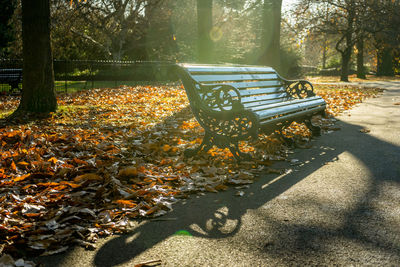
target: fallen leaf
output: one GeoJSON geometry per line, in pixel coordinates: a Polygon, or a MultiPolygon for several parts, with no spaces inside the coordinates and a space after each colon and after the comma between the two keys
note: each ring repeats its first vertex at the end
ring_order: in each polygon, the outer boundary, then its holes
{"type": "Polygon", "coordinates": [[[160,260],[150,260],[152,261],[142,262],[144,263],[135,264],[134,267],[142,267],[157,266],[162,264],[162,261],[160,260]]]}
{"type": "Polygon", "coordinates": [[[365,128],[364,128],[360,130],[360,132],[364,133],[368,133],[372,130],[365,128]]]}
{"type": "Polygon", "coordinates": [[[101,181],[104,179],[98,175],[94,173],[88,173],[75,177],[74,180],[75,182],[80,183],[87,181],[101,181]]]}
{"type": "Polygon", "coordinates": [[[129,166],[119,171],[118,176],[122,178],[135,177],[138,175],[138,170],[136,166],[129,166]]]}

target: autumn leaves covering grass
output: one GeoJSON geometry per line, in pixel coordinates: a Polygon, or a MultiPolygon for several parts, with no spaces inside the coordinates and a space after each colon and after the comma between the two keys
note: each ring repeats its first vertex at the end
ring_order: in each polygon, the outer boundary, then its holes
{"type": "MultiPolygon", "coordinates": [[[[127,230],[130,226],[129,219],[160,216],[169,211],[172,203],[193,193],[225,191],[229,186],[243,187],[252,182],[260,172],[281,172],[270,167],[274,160],[285,160],[288,149],[276,135],[262,136],[255,143],[243,142],[241,146],[242,150],[253,154],[256,160],[238,165],[228,150],[213,149],[190,160],[183,159],[183,150],[201,143],[203,131],[191,114],[186,95],[182,87],[170,85],[157,87],[145,86],[99,89],[58,96],[59,110],[46,119],[21,125],[7,126],[0,129],[0,250],[11,254],[28,253],[47,255],[64,251],[72,244],[80,244],[86,247],[93,247],[97,237],[127,230]]],[[[370,89],[334,88],[325,86],[316,90],[328,103],[328,114],[332,116],[351,108],[354,104],[359,103],[366,97],[375,96],[378,91],[370,89]]],[[[309,147],[309,131],[303,125],[295,124],[285,131],[298,147],[309,147]]],[[[3,116],[16,108],[18,101],[16,97],[2,96],[0,111],[3,116]]],[[[332,118],[317,118],[315,123],[321,125],[324,132],[329,131],[333,124],[332,118]]]]}

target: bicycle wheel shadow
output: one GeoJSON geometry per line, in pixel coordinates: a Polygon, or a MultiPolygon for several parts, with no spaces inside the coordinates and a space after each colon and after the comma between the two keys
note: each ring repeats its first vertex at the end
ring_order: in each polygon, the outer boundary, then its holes
{"type": "MultiPolygon", "coordinates": [[[[112,239],[104,244],[96,253],[93,264],[97,266],[112,266],[126,263],[147,250],[165,241],[175,235],[190,235],[194,237],[209,239],[221,239],[234,237],[241,229],[243,216],[252,210],[256,210],[285,192],[329,162],[336,161],[341,153],[350,153],[353,157],[358,159],[363,168],[367,168],[371,181],[368,189],[362,198],[346,212],[345,224],[340,228],[334,230],[314,225],[301,225],[295,222],[291,223],[277,221],[265,214],[263,220],[268,221],[278,227],[285,227],[286,233],[269,233],[283,242],[292,238],[288,235],[295,235],[297,242],[290,242],[276,250],[270,250],[260,249],[261,253],[266,253],[271,257],[277,257],[286,251],[306,258],[304,251],[310,249],[309,243],[317,240],[321,243],[328,242],[330,238],[340,236],[364,243],[390,253],[400,253],[400,241],[396,242],[389,241],[390,235],[370,237],[360,227],[357,221],[365,219],[368,225],[371,214],[364,211],[373,209],[372,204],[378,196],[382,185],[389,182],[399,189],[400,175],[400,149],[398,145],[381,140],[369,134],[361,133],[362,127],[339,121],[342,130],[321,137],[313,141],[313,148],[297,150],[294,155],[302,162],[310,162],[301,166],[293,167],[285,163],[279,163],[289,168],[296,168],[296,170],[279,176],[268,174],[263,175],[245,191],[245,196],[237,197],[233,188],[217,194],[207,194],[197,198],[193,197],[174,206],[174,211],[163,217],[158,221],[146,221],[140,224],[130,233],[112,239]]],[[[325,253],[323,249],[314,252],[323,259],[325,253]]],[[[371,221],[371,228],[377,231],[381,228],[371,221]]],[[[319,207],[320,203],[310,200],[310,204],[319,207]]],[[[392,234],[397,234],[396,228],[392,234]]]]}

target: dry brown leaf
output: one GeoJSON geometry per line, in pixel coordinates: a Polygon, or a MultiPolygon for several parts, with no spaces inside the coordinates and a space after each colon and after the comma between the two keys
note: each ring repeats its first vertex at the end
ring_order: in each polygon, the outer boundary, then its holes
{"type": "Polygon", "coordinates": [[[118,176],[122,178],[136,177],[138,174],[138,170],[136,166],[129,166],[119,171],[118,176]]]}
{"type": "Polygon", "coordinates": [[[86,174],[85,174],[78,176],[73,179],[75,182],[80,183],[87,181],[102,181],[103,179],[102,177],[94,173],[88,173],[86,174]]]}

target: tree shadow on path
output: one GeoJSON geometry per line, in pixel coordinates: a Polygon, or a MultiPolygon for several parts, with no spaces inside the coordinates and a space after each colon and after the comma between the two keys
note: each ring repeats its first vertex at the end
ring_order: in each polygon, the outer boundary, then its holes
{"type": "MultiPolygon", "coordinates": [[[[277,177],[270,174],[264,175],[247,189],[244,197],[236,197],[234,188],[218,194],[208,194],[197,199],[193,197],[174,206],[174,211],[165,216],[159,221],[144,221],[130,233],[113,239],[103,245],[96,254],[94,260],[94,266],[112,266],[125,263],[170,237],[177,234],[188,233],[193,236],[211,239],[220,239],[232,237],[240,231],[242,226],[242,218],[248,211],[258,209],[279,196],[304,179],[315,172],[328,163],[337,160],[339,155],[347,152],[359,160],[361,168],[366,168],[371,178],[367,190],[357,203],[347,210],[343,226],[335,229],[326,228],[300,224],[295,222],[283,224],[264,214],[264,220],[287,230],[276,233],[276,238],[287,244],[278,250],[266,251],[264,247],[259,249],[262,253],[266,253],[271,257],[282,257],[282,253],[293,253],[307,257],[307,251],[311,250],[322,259],[324,255],[324,249],[315,249],[315,242],[319,241],[319,248],[330,239],[339,237],[352,240],[385,252],[391,254],[400,255],[400,239],[390,240],[391,234],[399,234],[395,228],[394,232],[381,235],[368,235],[360,226],[360,220],[367,224],[371,216],[375,216],[374,220],[381,215],[374,212],[373,204],[380,193],[382,184],[389,183],[393,184],[398,188],[400,180],[400,147],[360,132],[362,127],[341,122],[342,130],[322,137],[313,141],[314,148],[306,150],[297,150],[294,156],[304,162],[310,162],[292,172],[277,177]],[[297,241],[289,242],[294,236],[297,241]]],[[[371,222],[369,230],[378,231],[382,229],[387,230],[383,218],[380,225],[371,222]]],[[[309,205],[319,205],[319,203],[309,203],[309,205]]]]}

